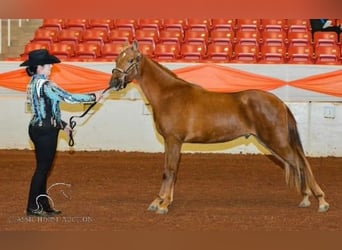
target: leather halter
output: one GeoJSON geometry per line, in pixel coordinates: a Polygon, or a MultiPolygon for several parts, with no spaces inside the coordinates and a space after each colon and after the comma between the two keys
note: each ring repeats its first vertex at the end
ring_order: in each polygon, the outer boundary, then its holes
{"type": "Polygon", "coordinates": [[[126,79],[130,72],[134,69],[139,70],[139,64],[140,60],[138,55],[137,57],[133,63],[132,63],[124,70],[118,67],[114,68],[112,71],[113,74],[116,70],[117,71],[122,75],[121,79],[123,83],[122,89],[123,88],[125,88],[130,81],[127,81],[126,79]]]}

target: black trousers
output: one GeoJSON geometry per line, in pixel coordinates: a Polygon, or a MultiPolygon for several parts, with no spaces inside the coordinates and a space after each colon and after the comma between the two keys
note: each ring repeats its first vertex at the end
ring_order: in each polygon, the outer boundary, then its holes
{"type": "Polygon", "coordinates": [[[43,127],[29,125],[29,135],[35,147],[36,167],[35,171],[32,178],[30,187],[28,203],[28,209],[45,209],[50,208],[49,201],[47,197],[41,196],[37,199],[39,195],[47,195],[47,180],[51,170],[56,153],[58,136],[59,132],[59,128],[53,127],[51,126],[47,127],[41,126],[43,127]],[[37,206],[36,200],[38,201],[39,205],[37,206]]]}

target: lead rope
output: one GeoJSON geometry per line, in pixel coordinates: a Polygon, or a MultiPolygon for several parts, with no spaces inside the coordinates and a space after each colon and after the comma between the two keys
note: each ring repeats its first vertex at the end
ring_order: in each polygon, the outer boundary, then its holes
{"type": "MultiPolygon", "coordinates": [[[[70,126],[72,130],[69,133],[69,143],[68,143],[70,147],[73,147],[74,145],[73,130],[76,126],[77,125],[76,121],[73,121],[74,118],[81,118],[85,116],[98,102],[96,101],[92,103],[82,115],[78,116],[71,116],[69,120],[69,126],[70,126]]],[[[111,88],[112,87],[108,87],[101,93],[103,94],[111,88]]]]}

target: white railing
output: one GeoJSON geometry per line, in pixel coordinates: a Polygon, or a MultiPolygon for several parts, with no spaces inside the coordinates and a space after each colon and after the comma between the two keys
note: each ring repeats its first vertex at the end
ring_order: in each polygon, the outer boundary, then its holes
{"type": "Polygon", "coordinates": [[[2,54],[2,19],[0,19],[0,54],[2,54]]]}
{"type": "MultiPolygon", "coordinates": [[[[11,45],[11,21],[14,19],[7,19],[7,46],[10,47],[11,45]]],[[[2,54],[3,50],[3,45],[2,41],[3,35],[2,23],[3,19],[0,19],[0,54],[2,54]]],[[[18,26],[21,27],[22,27],[22,19],[17,19],[18,21],[18,26]]],[[[30,19],[26,19],[27,22],[30,19]]]]}

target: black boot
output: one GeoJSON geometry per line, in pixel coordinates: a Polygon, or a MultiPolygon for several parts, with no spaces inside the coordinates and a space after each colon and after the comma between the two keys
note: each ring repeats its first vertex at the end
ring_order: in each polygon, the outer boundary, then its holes
{"type": "Polygon", "coordinates": [[[62,211],[54,209],[55,208],[48,207],[46,209],[45,207],[43,211],[49,215],[51,216],[52,215],[58,215],[62,213],[62,211]]]}
{"type": "Polygon", "coordinates": [[[41,209],[32,209],[28,208],[26,212],[27,216],[32,216],[43,217],[47,217],[50,215],[47,212],[41,209]]]}

